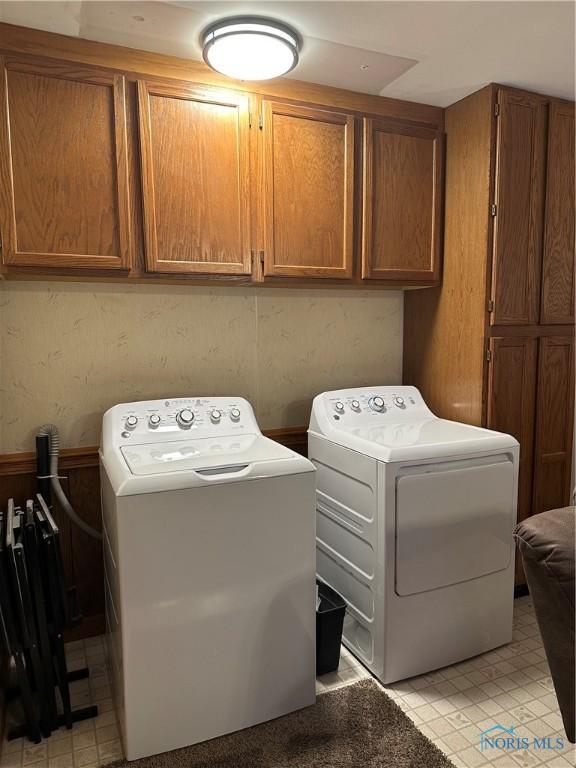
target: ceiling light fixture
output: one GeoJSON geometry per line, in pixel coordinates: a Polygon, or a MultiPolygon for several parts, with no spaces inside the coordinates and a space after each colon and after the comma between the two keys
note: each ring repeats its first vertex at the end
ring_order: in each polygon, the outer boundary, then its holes
{"type": "Polygon", "coordinates": [[[247,80],[267,80],[283,75],[293,69],[297,65],[300,42],[298,34],[288,26],[271,19],[256,17],[236,17],[222,20],[209,26],[202,34],[203,56],[207,64],[217,72],[236,79],[247,80]]]}

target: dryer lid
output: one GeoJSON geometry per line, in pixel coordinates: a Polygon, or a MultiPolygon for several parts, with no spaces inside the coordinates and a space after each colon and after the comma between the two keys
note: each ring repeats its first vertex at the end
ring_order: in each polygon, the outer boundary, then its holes
{"type": "Polygon", "coordinates": [[[429,419],[388,423],[382,425],[361,427],[350,430],[351,434],[361,439],[379,446],[383,446],[394,452],[404,448],[413,448],[419,452],[426,449],[432,449],[436,446],[443,446],[447,452],[457,451],[462,452],[469,448],[473,451],[483,448],[482,443],[487,440],[491,440],[497,433],[480,429],[463,424],[433,417],[429,419]]]}
{"type": "Polygon", "coordinates": [[[339,434],[335,429],[336,441],[383,461],[418,460],[464,455],[501,450],[508,450],[516,446],[516,441],[511,436],[485,429],[433,417],[429,419],[399,422],[354,428],[339,434]]]}

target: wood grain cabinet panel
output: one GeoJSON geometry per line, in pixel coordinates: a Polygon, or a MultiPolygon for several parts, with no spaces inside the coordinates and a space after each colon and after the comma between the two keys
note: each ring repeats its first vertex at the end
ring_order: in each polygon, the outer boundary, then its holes
{"type": "Polygon", "coordinates": [[[440,276],[440,262],[442,213],[443,134],[437,131],[416,127],[395,125],[387,121],[364,117],[363,133],[362,263],[362,277],[369,278],[398,280],[437,281],[440,276]]]}
{"type": "Polygon", "coordinates": [[[488,374],[488,391],[487,428],[513,435],[520,444],[520,460],[518,506],[518,522],[531,514],[532,481],[533,471],[534,424],[537,366],[537,340],[533,338],[509,337],[494,337],[489,340],[491,357],[488,374]]]}
{"type": "Polygon", "coordinates": [[[546,113],[546,101],[543,97],[514,91],[500,90],[498,96],[499,110],[497,136],[495,192],[495,223],[493,233],[492,297],[494,309],[491,314],[491,324],[528,324],[538,322],[543,221],[546,113]]]}
{"type": "Polygon", "coordinates": [[[574,423],[574,338],[566,336],[542,337],[539,342],[538,378],[535,453],[535,465],[533,495],[533,514],[547,510],[562,507],[569,503],[571,491],[571,460],[574,423]]]}
{"type": "Polygon", "coordinates": [[[249,122],[249,101],[247,96],[218,90],[139,81],[138,88],[146,262],[150,272],[225,274],[251,274],[249,122]]]}
{"type": "Polygon", "coordinates": [[[1,60],[0,97],[0,208],[3,262],[8,265],[46,267],[102,269],[128,269],[131,259],[124,77],[101,70],[51,62],[7,57],[1,60]]]}
{"type": "Polygon", "coordinates": [[[543,253],[541,309],[540,322],[553,324],[574,323],[574,315],[575,197],[575,118],[574,103],[552,101],[549,107],[548,146],[544,246],[543,253]]]}
{"type": "Polygon", "coordinates": [[[354,180],[354,118],[348,114],[264,100],[263,105],[263,180],[264,276],[320,278],[350,278],[353,270],[354,180]]]}

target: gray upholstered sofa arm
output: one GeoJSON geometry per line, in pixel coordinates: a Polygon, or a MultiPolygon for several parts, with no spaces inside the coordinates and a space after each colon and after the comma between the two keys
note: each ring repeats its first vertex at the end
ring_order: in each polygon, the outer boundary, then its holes
{"type": "Polygon", "coordinates": [[[576,507],[569,507],[545,512],[526,519],[517,526],[515,535],[522,557],[524,569],[550,668],[567,737],[573,744],[575,740],[575,563],[576,507]]]}

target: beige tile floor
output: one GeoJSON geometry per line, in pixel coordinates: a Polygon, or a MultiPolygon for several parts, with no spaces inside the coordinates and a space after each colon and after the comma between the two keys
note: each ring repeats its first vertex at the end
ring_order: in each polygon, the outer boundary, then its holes
{"type": "MultiPolygon", "coordinates": [[[[512,644],[468,661],[383,688],[415,723],[451,760],[457,768],[532,768],[536,766],[563,768],[576,765],[574,747],[566,743],[562,751],[527,750],[523,752],[507,753],[496,750],[482,752],[479,748],[480,731],[497,723],[507,726],[516,725],[516,735],[524,737],[564,736],[561,721],[530,598],[521,598],[515,601],[514,637],[512,644]]],[[[122,754],[105,663],[103,639],[93,638],[67,645],[68,666],[73,669],[87,665],[91,668],[91,679],[72,684],[74,707],[81,707],[93,702],[99,705],[99,715],[96,720],[75,724],[71,732],[63,729],[38,746],[19,740],[2,744],[0,768],[91,768],[111,762],[122,754]]],[[[339,671],[322,677],[317,682],[317,694],[353,683],[370,675],[353,656],[343,649],[339,671]]]]}
{"type": "MultiPolygon", "coordinates": [[[[467,661],[425,675],[382,687],[429,738],[447,755],[457,768],[532,768],[536,766],[563,768],[576,765],[575,747],[566,741],[549,670],[530,598],[524,597],[515,600],[513,642],[509,645],[467,661]],[[564,750],[530,750],[507,752],[494,749],[480,751],[480,732],[499,723],[506,727],[515,726],[515,736],[529,738],[562,737],[565,743],[564,750]]],[[[319,678],[316,689],[321,692],[352,683],[370,675],[345,648],[342,652],[339,672],[319,678]]]]}
{"type": "MultiPolygon", "coordinates": [[[[99,713],[98,718],[75,724],[70,732],[63,728],[53,734],[50,738],[35,745],[23,739],[3,743],[0,758],[1,768],[19,768],[33,766],[40,768],[91,768],[108,763],[122,756],[122,751],[105,660],[103,638],[98,637],[67,644],[66,650],[68,669],[72,670],[88,666],[91,673],[89,679],[71,683],[71,697],[73,710],[94,703],[98,705],[99,713]]],[[[18,717],[9,710],[7,718],[9,727],[11,718],[18,717]]]]}

